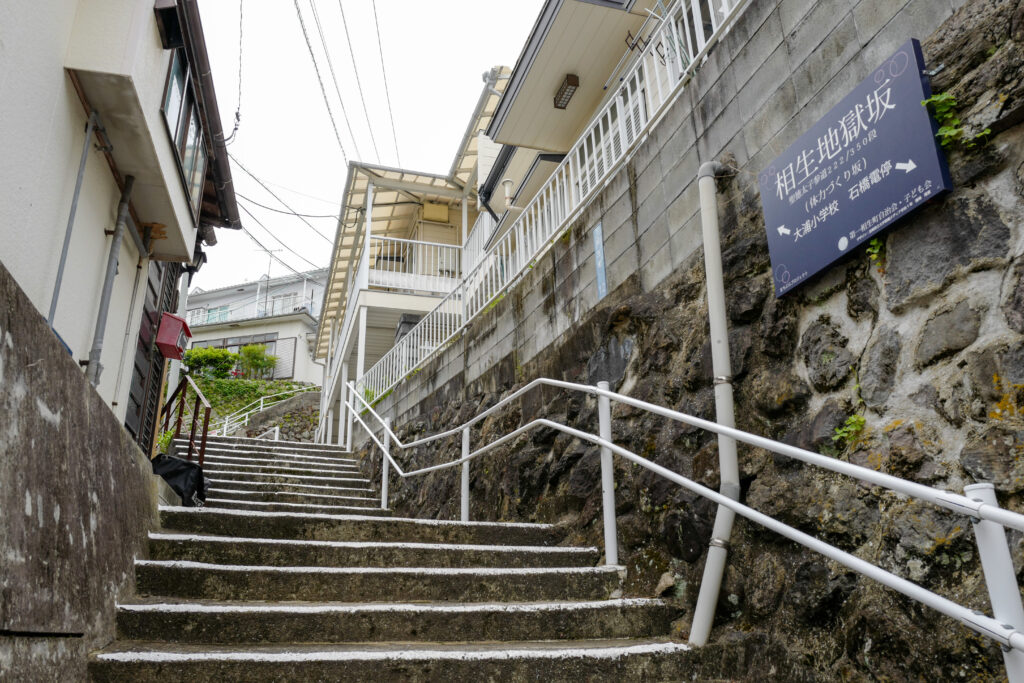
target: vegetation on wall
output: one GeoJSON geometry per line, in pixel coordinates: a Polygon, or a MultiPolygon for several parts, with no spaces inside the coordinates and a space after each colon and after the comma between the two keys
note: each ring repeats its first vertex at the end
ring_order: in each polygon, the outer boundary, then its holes
{"type": "Polygon", "coordinates": [[[222,418],[265,396],[276,394],[305,386],[303,383],[290,380],[263,380],[233,379],[193,377],[198,386],[212,406],[211,420],[222,418]]]}

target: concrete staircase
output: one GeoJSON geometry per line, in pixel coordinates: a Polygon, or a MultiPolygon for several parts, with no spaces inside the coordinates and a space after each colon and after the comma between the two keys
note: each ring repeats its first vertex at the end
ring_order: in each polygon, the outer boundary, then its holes
{"type": "Polygon", "coordinates": [[[94,681],[392,681],[677,680],[684,678],[685,646],[666,637],[677,610],[657,599],[621,599],[622,567],[596,566],[601,554],[596,548],[563,547],[554,526],[538,524],[472,523],[395,518],[382,509],[370,483],[340,449],[309,444],[219,438],[209,441],[205,469],[210,482],[207,508],[161,508],[162,531],[150,535],[150,559],[136,561],[137,599],[117,607],[118,640],[90,657],[89,674],[94,681]]]}

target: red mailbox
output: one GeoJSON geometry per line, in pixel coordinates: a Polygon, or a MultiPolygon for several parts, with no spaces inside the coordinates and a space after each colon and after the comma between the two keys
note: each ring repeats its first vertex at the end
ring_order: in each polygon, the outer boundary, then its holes
{"type": "Polygon", "coordinates": [[[163,356],[168,359],[181,360],[188,340],[191,338],[191,333],[185,320],[179,316],[169,313],[163,312],[157,334],[156,344],[163,356]]]}

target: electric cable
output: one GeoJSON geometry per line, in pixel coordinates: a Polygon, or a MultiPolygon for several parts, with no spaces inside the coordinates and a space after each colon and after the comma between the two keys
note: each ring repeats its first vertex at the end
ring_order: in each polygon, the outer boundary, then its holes
{"type": "Polygon", "coordinates": [[[282,199],[259,178],[245,167],[236,157],[229,152],[229,158],[240,168],[287,209],[293,214],[297,216],[312,230],[319,236],[329,243],[333,245],[333,239],[325,235],[318,230],[282,199]]]}
{"type": "Polygon", "coordinates": [[[338,0],[338,4],[349,50],[358,89],[371,140],[378,163],[380,163],[380,156],[369,115],[359,76],[354,50],[347,25],[347,22],[341,0],[338,0]]]}
{"type": "Polygon", "coordinates": [[[293,211],[274,208],[261,203],[246,196],[236,191],[235,195],[249,203],[266,210],[287,215],[303,218],[326,218],[337,220],[338,216],[334,214],[307,214],[297,213],[293,211]]]}
{"type": "Polygon", "coordinates": [[[338,131],[333,113],[331,109],[326,90],[316,61],[315,56],[301,12],[299,5],[298,0],[293,0],[303,34],[310,54],[323,97],[329,116],[330,121],[346,167],[348,166],[348,159],[338,131]]]}
{"type": "Polygon", "coordinates": [[[284,247],[288,251],[311,266],[315,269],[322,268],[323,266],[318,265],[304,257],[289,246],[271,231],[250,211],[244,206],[240,204],[240,208],[258,225],[262,228],[284,247]]]}
{"type": "Polygon", "coordinates": [[[230,145],[233,141],[239,129],[240,123],[240,112],[242,97],[242,79],[243,57],[243,10],[244,0],[239,0],[239,37],[238,80],[238,91],[236,111],[234,117],[234,126],[232,132],[225,140],[225,145],[230,145]]]}
{"type": "Polygon", "coordinates": [[[311,7],[314,19],[331,75],[332,79],[346,125],[354,146],[357,158],[363,158],[359,150],[357,141],[355,137],[344,105],[343,100],[331,57],[329,47],[323,32],[315,1],[311,0],[311,7]]]}
{"type": "Polygon", "coordinates": [[[387,101],[388,111],[396,154],[397,166],[401,169],[401,163],[396,131],[393,115],[386,70],[384,60],[383,50],[376,5],[376,0],[372,0],[372,5],[374,17],[382,71],[383,80],[387,101]]]}

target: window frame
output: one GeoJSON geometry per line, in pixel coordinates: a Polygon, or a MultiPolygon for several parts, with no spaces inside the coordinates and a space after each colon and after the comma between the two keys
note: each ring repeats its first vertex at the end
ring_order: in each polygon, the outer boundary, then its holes
{"type": "Polygon", "coordinates": [[[168,139],[173,150],[179,178],[187,201],[192,211],[193,222],[198,226],[206,175],[210,158],[206,131],[199,113],[198,100],[191,66],[182,48],[171,49],[160,110],[168,139]],[[169,110],[172,87],[180,83],[181,94],[177,103],[178,111],[173,116],[169,110]],[[191,158],[189,158],[189,136],[196,132],[191,158]],[[172,119],[175,123],[172,130],[172,119]]]}

